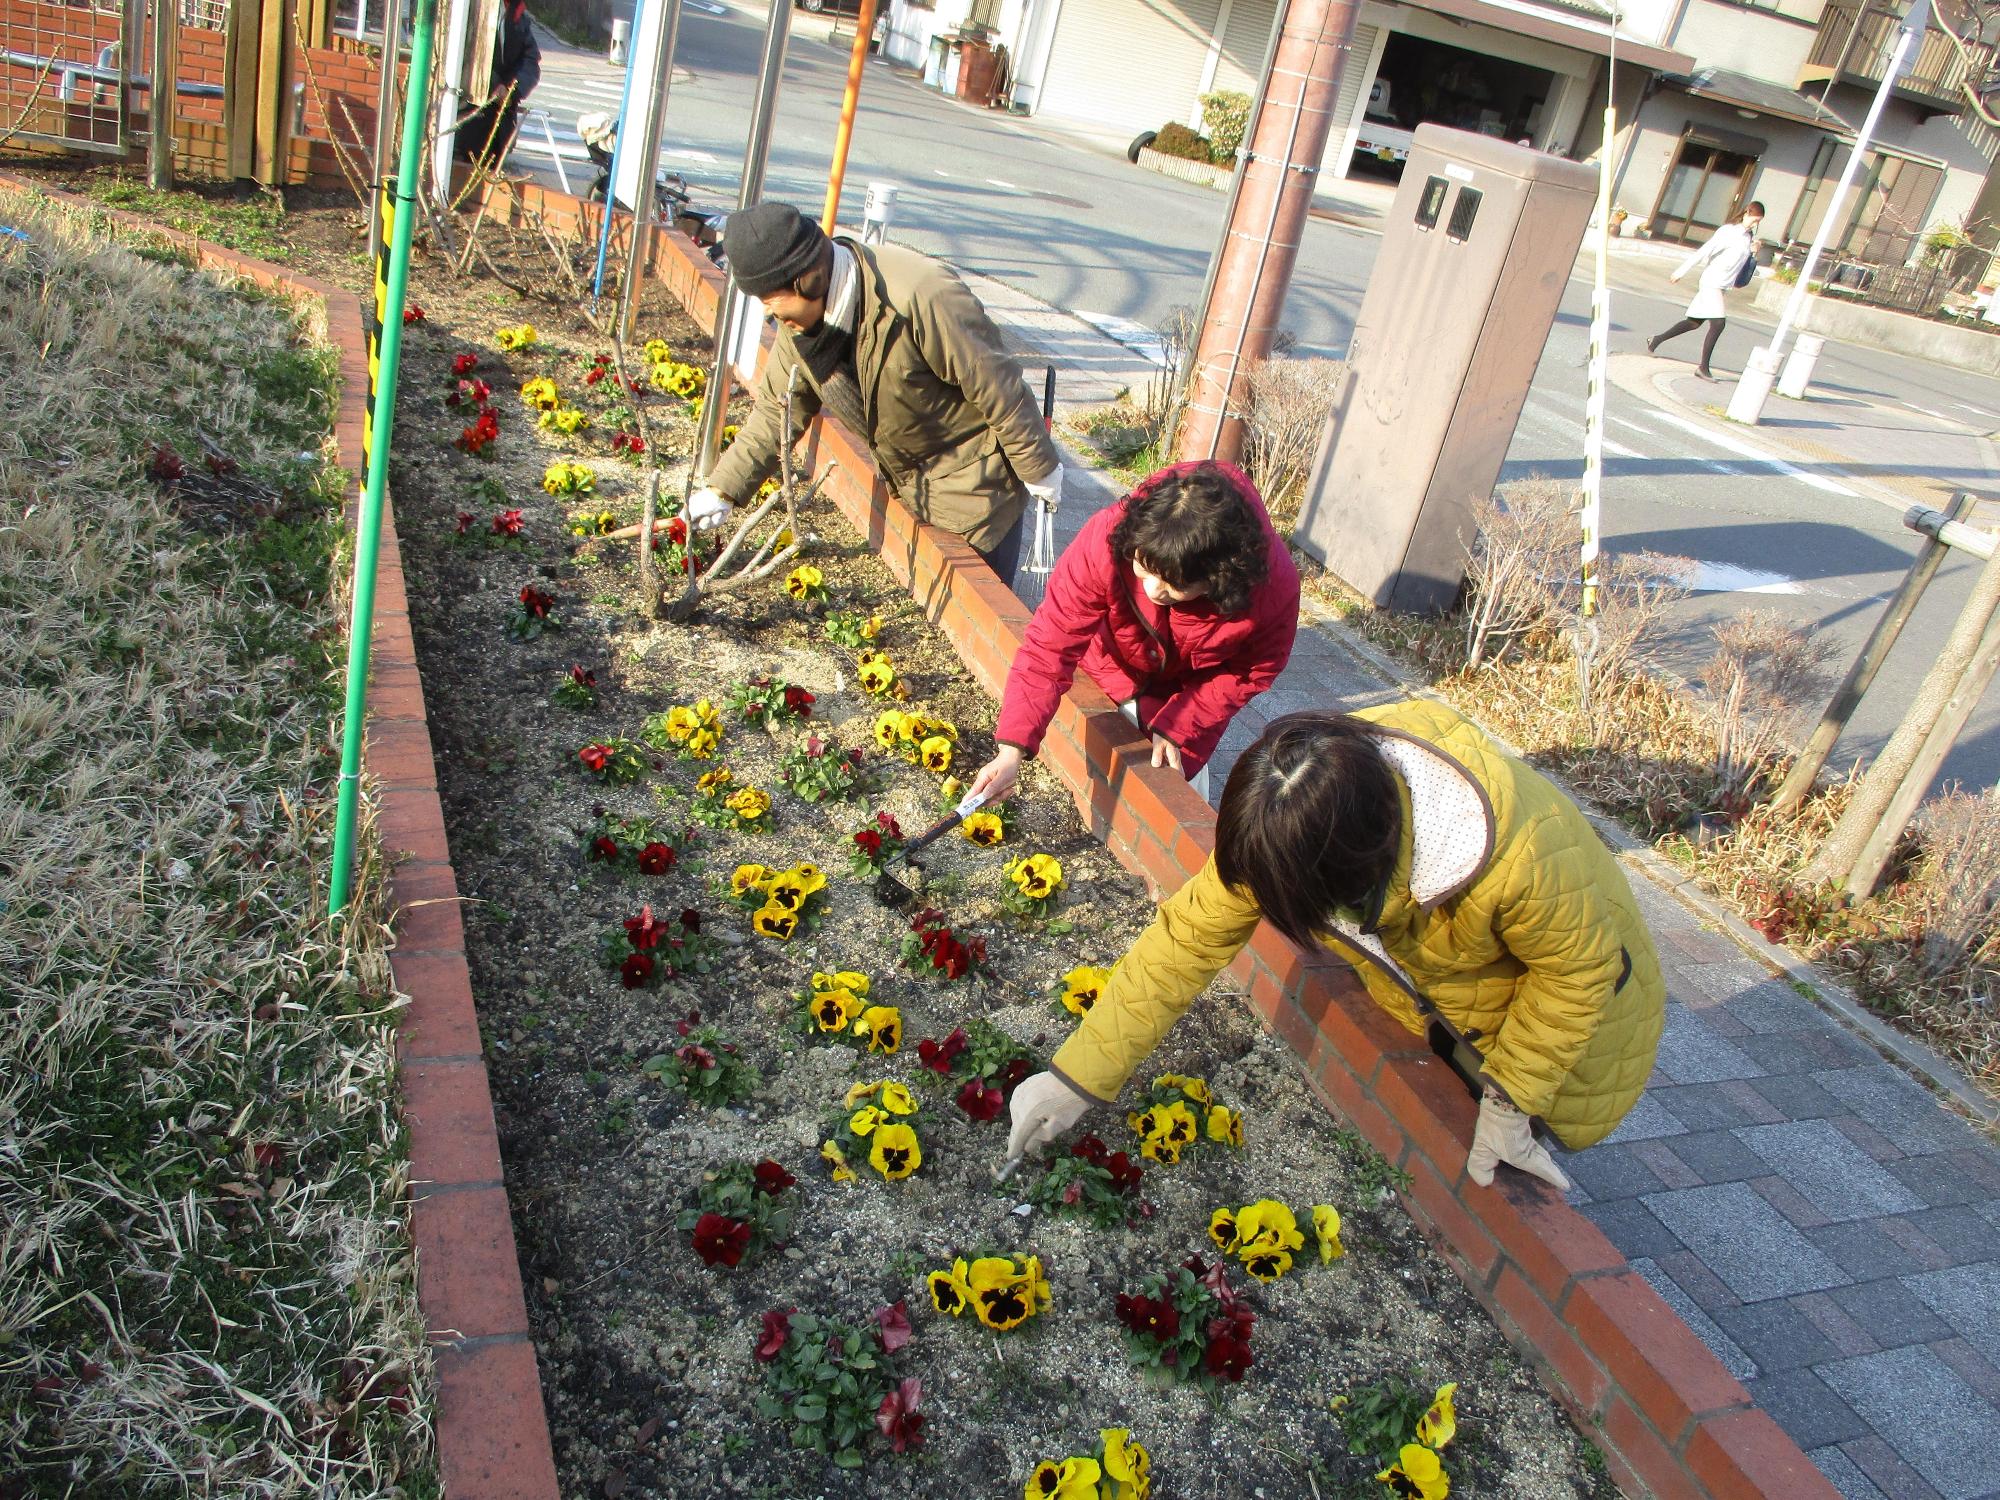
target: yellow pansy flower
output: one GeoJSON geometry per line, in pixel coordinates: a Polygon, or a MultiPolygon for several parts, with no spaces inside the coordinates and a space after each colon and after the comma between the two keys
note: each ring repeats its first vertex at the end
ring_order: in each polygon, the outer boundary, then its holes
{"type": "Polygon", "coordinates": [[[1457,1384],[1453,1382],[1443,1385],[1436,1391],[1432,1404],[1418,1423],[1416,1434],[1418,1442],[1433,1450],[1442,1450],[1455,1436],[1456,1426],[1454,1400],[1457,1384]]]}
{"type": "Polygon", "coordinates": [[[737,866],[731,877],[731,890],[733,895],[740,897],[751,891],[766,891],[775,876],[775,872],[760,864],[748,863],[737,866]]]}
{"type": "Polygon", "coordinates": [[[697,779],[696,790],[698,794],[705,797],[714,795],[733,785],[733,774],[728,768],[724,767],[704,773],[697,779]]]}
{"type": "Polygon", "coordinates": [[[881,1085],[881,1099],[884,1108],[891,1113],[898,1115],[908,1115],[914,1113],[917,1108],[916,1102],[906,1086],[897,1081],[887,1081],[881,1085]]]}
{"type": "Polygon", "coordinates": [[[818,992],[813,997],[809,1012],[822,1033],[840,1033],[846,1031],[860,1005],[851,994],[845,991],[834,990],[818,992]]]}
{"type": "Polygon", "coordinates": [[[1317,1205],[1311,1209],[1311,1219],[1321,1261],[1325,1264],[1342,1257],[1346,1252],[1339,1238],[1341,1219],[1337,1210],[1329,1205],[1317,1205]]]}
{"type": "Polygon", "coordinates": [[[898,1007],[872,1006],[864,1010],[854,1025],[855,1032],[866,1037],[869,1051],[892,1054],[899,1050],[902,1031],[902,1021],[898,1007]]]}
{"type": "Polygon", "coordinates": [[[1211,1141],[1240,1148],[1243,1143],[1243,1129],[1240,1115],[1222,1105],[1214,1105],[1208,1109],[1205,1124],[1207,1138],[1211,1141]]]}
{"type": "Polygon", "coordinates": [[[1044,854],[1032,854],[1008,866],[1008,877],[1022,894],[1032,900],[1044,900],[1054,895],[1063,887],[1065,880],[1061,862],[1054,857],[1044,854]]]}
{"type": "Polygon", "coordinates": [[[885,1180],[894,1181],[907,1177],[920,1168],[922,1161],[921,1147],[914,1129],[906,1123],[881,1124],[872,1134],[869,1163],[885,1180]]]}
{"type": "Polygon", "coordinates": [[[845,1155],[836,1143],[830,1140],[823,1143],[820,1152],[821,1158],[829,1163],[833,1169],[831,1178],[835,1183],[852,1182],[856,1180],[855,1175],[848,1164],[845,1155]]]}
{"type": "Polygon", "coordinates": [[[520,396],[524,404],[536,410],[548,410],[560,405],[560,397],[555,381],[546,377],[538,377],[525,382],[521,389],[520,396]]]}
{"type": "Polygon", "coordinates": [[[940,735],[932,735],[922,741],[919,749],[920,763],[925,770],[940,774],[948,770],[952,764],[953,750],[952,741],[940,735]]]}
{"type": "Polygon", "coordinates": [[[1061,996],[1061,1003],[1065,1009],[1080,1017],[1091,1011],[1113,971],[1108,968],[1082,966],[1069,971],[1064,977],[1064,989],[1061,996]]]}
{"type": "Polygon", "coordinates": [[[861,663],[857,676],[864,691],[874,696],[888,691],[895,682],[895,669],[887,658],[878,655],[861,663]]]}
{"type": "Polygon", "coordinates": [[[903,739],[907,738],[906,728],[910,715],[898,710],[891,709],[883,712],[875,721],[873,735],[878,747],[886,751],[893,751],[903,739]]]}
{"type": "Polygon", "coordinates": [[[1420,1444],[1403,1444],[1397,1463],[1374,1476],[1396,1495],[1411,1497],[1415,1500],[1444,1500],[1449,1493],[1449,1481],[1439,1457],[1433,1450],[1420,1444]]]}
{"type": "Polygon", "coordinates": [[[786,591],[793,599],[810,600],[825,597],[824,572],[811,564],[801,564],[789,573],[785,583],[786,591]]]}
{"type": "Polygon", "coordinates": [[[1117,1487],[1109,1496],[1109,1500],[1146,1500],[1150,1493],[1151,1467],[1149,1454],[1143,1446],[1130,1439],[1128,1428],[1101,1429],[1100,1435],[1103,1446],[1102,1466],[1105,1479],[1117,1487]]]}
{"type": "Polygon", "coordinates": [[[871,982],[867,975],[856,971],[839,971],[834,973],[816,972],[811,976],[811,987],[815,992],[833,989],[845,990],[856,996],[867,997],[871,982]]]}
{"type": "Polygon", "coordinates": [[[872,1134],[883,1121],[884,1116],[880,1109],[872,1105],[866,1105],[855,1111],[848,1120],[848,1128],[855,1136],[864,1138],[872,1134]]]}
{"type": "Polygon", "coordinates": [[[795,933],[798,922],[797,913],[767,904],[752,915],[752,928],[757,934],[781,941],[788,941],[795,933]]]}
{"type": "Polygon", "coordinates": [[[1195,1103],[1206,1106],[1212,1103],[1212,1096],[1206,1081],[1198,1077],[1168,1073],[1156,1076],[1153,1081],[1153,1089],[1176,1089],[1195,1103]]]}
{"type": "Polygon", "coordinates": [[[770,808],[771,800],[768,794],[754,787],[744,787],[727,798],[724,805],[744,821],[753,821],[763,816],[770,808]]]}

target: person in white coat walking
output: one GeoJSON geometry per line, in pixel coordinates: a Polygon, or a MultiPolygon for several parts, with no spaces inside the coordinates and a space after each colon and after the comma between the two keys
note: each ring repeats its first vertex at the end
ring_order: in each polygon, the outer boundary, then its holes
{"type": "Polygon", "coordinates": [[[1646,341],[1649,353],[1656,353],[1662,343],[1707,324],[1697,373],[1702,379],[1714,380],[1709,363],[1727,319],[1726,292],[1746,282],[1744,268],[1753,265],[1764,208],[1761,202],[1751,201],[1737,220],[1719,228],[1705,244],[1681,262],[1670,278],[1677,282],[1690,271],[1699,270],[1698,288],[1681,321],[1646,341]]]}

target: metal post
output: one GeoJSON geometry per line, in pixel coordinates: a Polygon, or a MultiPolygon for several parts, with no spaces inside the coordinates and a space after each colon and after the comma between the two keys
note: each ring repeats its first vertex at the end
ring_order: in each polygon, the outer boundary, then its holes
{"type": "Polygon", "coordinates": [[[851,51],[841,113],[835,141],[821,226],[829,236],[835,231],[859,93],[876,12],[876,0],[861,0],[855,40],[851,51]]]}
{"type": "Polygon", "coordinates": [[[1930,0],[1914,0],[1884,71],[1884,76],[1854,143],[1835,190],[1820,223],[1771,342],[1739,380],[1726,409],[1729,419],[1755,425],[1778,373],[1786,340],[1803,310],[1812,278],[1845,202],[1906,59],[1929,24],[1930,0]]]}
{"type": "MultiPolygon", "coordinates": [[[[792,0],[772,0],[738,201],[738,210],[752,207],[761,196],[776,102],[788,43],[792,0]]],[[[697,483],[704,482],[718,456],[730,381],[730,339],[742,295],[731,277],[718,309],[714,332],[715,356],[704,398],[691,477],[697,483]]]]}
{"type": "Polygon", "coordinates": [[[404,10],[403,0],[385,0],[376,127],[372,168],[374,187],[369,203],[368,264],[374,265],[380,249],[383,230],[385,200],[392,189],[388,163],[395,148],[398,117],[395,107],[404,10]]]}
{"type": "MultiPolygon", "coordinates": [[[[659,46],[658,68],[638,144],[643,153],[635,194],[634,215],[626,265],[618,336],[623,343],[632,341],[645,274],[645,255],[655,212],[658,166],[681,8],[679,0],[666,0],[659,46]]],[[[615,188],[607,193],[608,200],[615,195],[615,188]]]]}
{"type": "Polygon", "coordinates": [[[166,192],[174,186],[173,139],[176,109],[178,0],[154,0],[149,111],[148,177],[151,190],[166,192]]]}
{"type": "Polygon", "coordinates": [[[337,917],[346,906],[351,889],[353,846],[366,715],[366,694],[380,535],[393,426],[409,260],[420,188],[424,103],[430,73],[436,0],[418,0],[384,300],[379,368],[370,433],[371,454],[357,526],[354,584],[332,863],[329,878],[329,914],[337,917]]]}
{"type": "MultiPolygon", "coordinates": [[[[471,12],[477,7],[478,0],[449,0],[450,7],[441,62],[436,137],[432,148],[433,194],[440,206],[448,207],[455,150],[456,121],[460,110],[471,12]]],[[[483,94],[486,80],[481,80],[483,94]]]]}
{"type": "MultiPolygon", "coordinates": [[[[1855,658],[1844,680],[1833,694],[1817,728],[1770,803],[1773,812],[1786,812],[1802,804],[1886,657],[1936,573],[1950,547],[1934,533],[1928,536],[1899,586],[1855,658]]],[[[1974,507],[1973,497],[1963,490],[1954,494],[1947,512],[1953,522],[1960,521],[1974,507]]],[[[1905,524],[1914,524],[1914,507],[1905,524]]]]}
{"type": "Polygon", "coordinates": [[[1241,398],[1249,367],[1266,357],[1282,311],[1359,11],[1357,0],[1285,0],[1283,27],[1262,109],[1247,125],[1243,195],[1237,203],[1219,261],[1207,316],[1197,333],[1191,388],[1175,454],[1181,459],[1236,460],[1242,452],[1245,428],[1241,398]]]}
{"type": "MultiPolygon", "coordinates": [[[[613,218],[616,210],[624,153],[629,143],[627,125],[634,72],[628,64],[623,81],[616,129],[614,133],[610,171],[605,190],[592,285],[593,313],[597,298],[601,297],[613,218]]],[[[665,0],[677,7],[680,0],[665,0]]],[[[642,9],[647,0],[637,0],[642,9]]],[[[663,0],[652,0],[656,5],[663,0]]]]}

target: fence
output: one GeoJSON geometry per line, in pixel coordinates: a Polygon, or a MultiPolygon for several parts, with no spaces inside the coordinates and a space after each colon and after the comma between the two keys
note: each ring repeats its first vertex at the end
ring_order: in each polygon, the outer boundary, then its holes
{"type": "MultiPolygon", "coordinates": [[[[1911,266],[1880,265],[1830,256],[1820,266],[1826,293],[1862,303],[1927,316],[1967,299],[1976,290],[1980,267],[1986,263],[1990,252],[1975,249],[1946,253],[1926,264],[1911,266]]],[[[1804,247],[1793,247],[1779,254],[1773,263],[1796,273],[1804,260],[1804,247]]]]}

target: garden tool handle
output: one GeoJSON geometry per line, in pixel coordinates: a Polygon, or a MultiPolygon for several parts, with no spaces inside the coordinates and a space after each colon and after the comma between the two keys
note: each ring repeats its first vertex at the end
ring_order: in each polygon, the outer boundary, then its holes
{"type": "Polygon", "coordinates": [[[940,837],[957,827],[973,812],[978,810],[986,800],[985,794],[969,794],[957,804],[951,815],[915,839],[906,844],[902,852],[903,859],[907,862],[909,856],[923,849],[940,837]]]}

